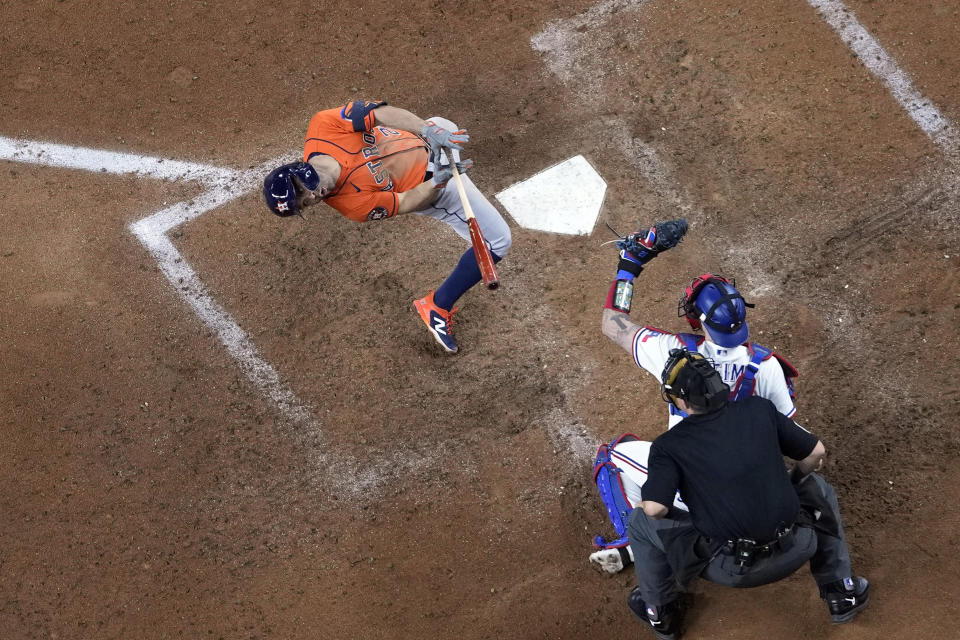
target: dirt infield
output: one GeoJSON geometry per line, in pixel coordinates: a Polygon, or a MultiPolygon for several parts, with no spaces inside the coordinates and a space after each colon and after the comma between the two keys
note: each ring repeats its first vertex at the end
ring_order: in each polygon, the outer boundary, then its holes
{"type": "Polygon", "coordinates": [[[686,3],[655,0],[516,2],[222,3],[179,0],[159,3],[0,0],[0,140],[38,141],[247,170],[279,157],[295,158],[311,113],[357,98],[380,98],[424,116],[445,115],[470,130],[475,183],[492,195],[573,154],[583,154],[609,183],[600,221],[590,237],[552,235],[518,228],[496,292],[474,289],[461,300],[455,329],[462,353],[447,358],[433,345],[411,304],[443,278],[466,246],[443,225],[415,218],[358,225],[325,208],[303,220],[274,218],[248,184],[235,183],[231,199],[166,234],[210,296],[247,336],[304,412],[276,400],[225,347],[129,227],[175,202],[196,202],[204,189],[195,182],[47,166],[43,160],[0,159],[0,240],[3,446],[0,456],[0,635],[11,640],[31,638],[634,638],[647,633],[624,606],[633,575],[599,576],[585,562],[594,533],[609,533],[589,472],[596,444],[628,430],[652,440],[667,424],[656,384],[600,333],[600,312],[615,262],[608,231],[685,214],[692,230],[680,248],[652,262],[638,281],[633,318],[680,331],[675,301],[692,276],[709,270],[733,277],[751,302],[753,339],[786,354],[800,370],[797,420],[822,437],[830,454],[825,474],[838,490],[856,569],[873,581],[872,606],[852,624],[834,629],[808,574],[747,592],[696,582],[688,638],[958,638],[960,563],[959,383],[960,271],[957,152],[950,129],[924,130],[921,109],[934,105],[947,124],[960,122],[960,22],[955,4],[850,2],[846,5],[891,57],[925,103],[912,113],[825,20],[803,0],[686,3]]]}

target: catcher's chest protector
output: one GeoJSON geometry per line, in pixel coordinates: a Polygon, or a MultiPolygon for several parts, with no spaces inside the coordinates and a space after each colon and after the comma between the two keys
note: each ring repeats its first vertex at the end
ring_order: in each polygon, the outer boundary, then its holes
{"type": "MultiPolygon", "coordinates": [[[[773,357],[777,360],[783,370],[784,376],[791,399],[795,399],[794,378],[799,376],[798,370],[784,358],[766,347],[749,342],[743,344],[749,351],[751,358],[731,389],[730,401],[738,401],[753,395],[756,385],[755,377],[761,362],[773,357]]],[[[677,335],[684,343],[687,351],[697,351],[697,347],[703,342],[704,338],[696,334],[682,333],[677,335]]]]}

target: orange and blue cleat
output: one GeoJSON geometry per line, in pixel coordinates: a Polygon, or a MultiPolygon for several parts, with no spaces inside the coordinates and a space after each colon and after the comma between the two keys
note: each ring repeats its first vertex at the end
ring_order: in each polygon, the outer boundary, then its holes
{"type": "Polygon", "coordinates": [[[455,353],[459,350],[457,344],[452,334],[453,313],[457,311],[456,306],[453,310],[448,311],[437,306],[434,301],[434,291],[432,289],[426,297],[414,301],[414,306],[423,321],[435,339],[447,353],[455,353]]]}

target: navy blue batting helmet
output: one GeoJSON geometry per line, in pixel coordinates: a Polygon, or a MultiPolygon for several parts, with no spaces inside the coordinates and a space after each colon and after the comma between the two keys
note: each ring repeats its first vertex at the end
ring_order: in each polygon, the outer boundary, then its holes
{"type": "Polygon", "coordinates": [[[746,320],[746,309],[755,306],[746,302],[733,283],[722,277],[707,273],[696,277],[686,289],[678,305],[678,315],[685,316],[693,329],[700,329],[702,325],[709,328],[711,338],[721,347],[732,348],[744,343],[750,334],[746,320]]]}
{"type": "Polygon", "coordinates": [[[274,214],[283,217],[294,215],[300,212],[297,183],[304,189],[312,191],[318,188],[320,184],[320,177],[311,165],[305,162],[296,162],[286,164],[273,170],[265,177],[263,187],[263,195],[267,205],[274,214]]]}

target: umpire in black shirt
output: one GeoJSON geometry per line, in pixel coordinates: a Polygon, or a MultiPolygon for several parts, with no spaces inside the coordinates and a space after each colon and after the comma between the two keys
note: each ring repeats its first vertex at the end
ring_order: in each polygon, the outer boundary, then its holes
{"type": "Polygon", "coordinates": [[[629,599],[630,608],[651,626],[660,640],[679,638],[682,614],[681,591],[696,575],[727,586],[753,587],[783,579],[808,562],[835,624],[849,621],[868,604],[868,581],[852,574],[835,492],[815,471],[821,466],[825,450],[819,439],[777,411],[770,401],[755,396],[736,403],[728,402],[729,390],[711,362],[698,353],[674,349],[662,375],[662,392],[666,398],[689,416],[654,440],[649,455],[648,479],[642,488],[642,508],[632,511],[628,531],[638,582],[629,599]],[[670,507],[678,490],[689,512],[670,507]],[[783,455],[797,461],[792,473],[786,471],[783,455]]]}

